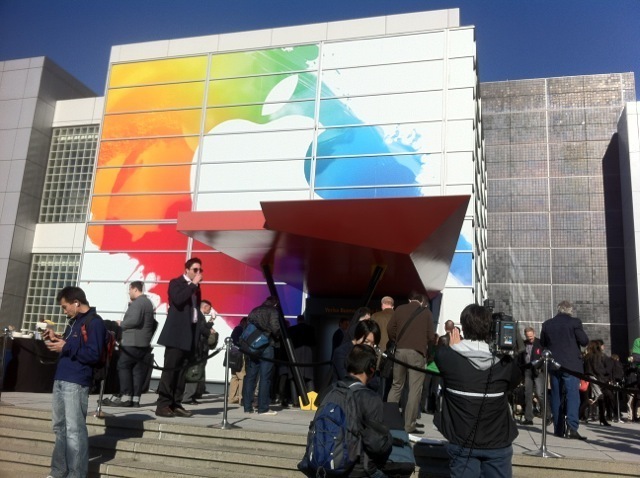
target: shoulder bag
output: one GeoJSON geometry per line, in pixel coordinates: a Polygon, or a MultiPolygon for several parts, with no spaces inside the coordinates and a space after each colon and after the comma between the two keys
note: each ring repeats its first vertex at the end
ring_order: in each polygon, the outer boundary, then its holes
{"type": "Polygon", "coordinates": [[[267,334],[252,323],[248,323],[243,332],[239,340],[239,345],[241,350],[246,353],[254,355],[260,355],[269,344],[269,338],[267,334]]]}

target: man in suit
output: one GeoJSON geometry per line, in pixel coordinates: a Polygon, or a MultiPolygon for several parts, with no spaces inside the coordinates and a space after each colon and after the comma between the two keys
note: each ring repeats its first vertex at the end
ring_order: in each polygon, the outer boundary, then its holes
{"type": "MultiPolygon", "coordinates": [[[[580,346],[588,345],[589,339],[583,329],[581,320],[573,316],[573,305],[567,301],[563,301],[558,304],[556,316],[543,323],[540,340],[542,346],[549,349],[553,355],[553,359],[565,368],[583,374],[584,370],[580,346]]],[[[551,408],[554,424],[554,435],[559,436],[566,436],[567,438],[585,440],[578,432],[580,399],[579,394],[579,378],[558,370],[552,370],[551,375],[551,408]],[[562,389],[566,391],[566,413],[568,430],[565,430],[563,418],[561,414],[562,389]]]]}
{"type": "MultiPolygon", "coordinates": [[[[535,393],[541,408],[546,392],[546,384],[544,380],[544,375],[540,370],[532,367],[531,363],[541,359],[542,347],[539,339],[535,337],[535,330],[531,327],[525,327],[524,332],[525,338],[524,349],[520,354],[520,365],[524,371],[525,397],[525,411],[523,425],[533,425],[533,398],[535,393]]],[[[546,420],[549,420],[551,416],[550,407],[547,407],[547,413],[546,420]]]]}
{"type": "Polygon", "coordinates": [[[200,284],[203,278],[203,272],[201,260],[195,257],[186,261],[184,274],[170,281],[168,291],[168,312],[165,324],[158,340],[158,344],[165,346],[164,365],[158,389],[159,396],[157,403],[156,416],[165,417],[191,417],[193,413],[183,408],[182,401],[184,395],[186,366],[194,344],[194,337],[201,300],[200,284]]]}

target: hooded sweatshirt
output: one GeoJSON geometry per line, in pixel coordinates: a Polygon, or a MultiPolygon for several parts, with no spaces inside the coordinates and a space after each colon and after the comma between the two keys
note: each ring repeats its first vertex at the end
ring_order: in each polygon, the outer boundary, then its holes
{"type": "Polygon", "coordinates": [[[518,435],[517,427],[512,417],[508,401],[508,392],[516,387],[520,381],[521,372],[513,358],[508,356],[497,357],[492,354],[487,343],[478,341],[465,340],[450,347],[439,347],[436,352],[435,361],[443,378],[443,399],[441,410],[434,418],[434,423],[438,429],[449,442],[464,448],[485,449],[497,449],[509,446],[518,435]]]}

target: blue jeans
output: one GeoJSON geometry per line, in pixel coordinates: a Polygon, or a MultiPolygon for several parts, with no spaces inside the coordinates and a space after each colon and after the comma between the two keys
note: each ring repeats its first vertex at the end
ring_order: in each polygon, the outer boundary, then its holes
{"type": "Polygon", "coordinates": [[[550,373],[551,391],[551,408],[554,424],[554,434],[560,436],[565,433],[564,427],[563,416],[561,408],[562,402],[562,389],[566,394],[566,410],[564,410],[566,414],[568,426],[577,432],[579,425],[579,409],[580,403],[579,380],[578,378],[560,371],[553,371],[550,373]]]}
{"type": "Polygon", "coordinates": [[[274,347],[270,345],[264,349],[260,359],[248,357],[247,364],[247,373],[243,385],[243,401],[244,411],[248,412],[252,410],[252,404],[258,373],[260,377],[258,400],[258,413],[263,413],[269,411],[271,382],[273,367],[273,362],[262,360],[262,358],[274,359],[274,347]]]}
{"type": "Polygon", "coordinates": [[[56,478],[86,478],[88,474],[89,452],[88,433],[86,423],[86,418],[88,407],[89,387],[64,381],[56,380],[53,387],[52,406],[52,423],[55,436],[55,442],[51,462],[51,475],[56,478]]]}
{"type": "Polygon", "coordinates": [[[505,448],[493,449],[474,449],[464,448],[450,443],[447,447],[447,452],[450,458],[450,476],[454,478],[512,478],[512,462],[513,450],[511,445],[505,448]]]}

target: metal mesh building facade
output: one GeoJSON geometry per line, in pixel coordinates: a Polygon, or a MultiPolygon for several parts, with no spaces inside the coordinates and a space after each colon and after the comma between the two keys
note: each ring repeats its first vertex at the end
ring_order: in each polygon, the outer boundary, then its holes
{"type": "Polygon", "coordinates": [[[542,322],[554,315],[557,303],[564,299],[572,302],[590,338],[599,338],[622,351],[627,348],[627,319],[618,151],[617,122],[626,102],[635,100],[634,73],[625,73],[485,83],[481,84],[488,181],[488,295],[496,301],[496,310],[511,314],[524,325],[532,325],[538,331],[542,322]]]}

